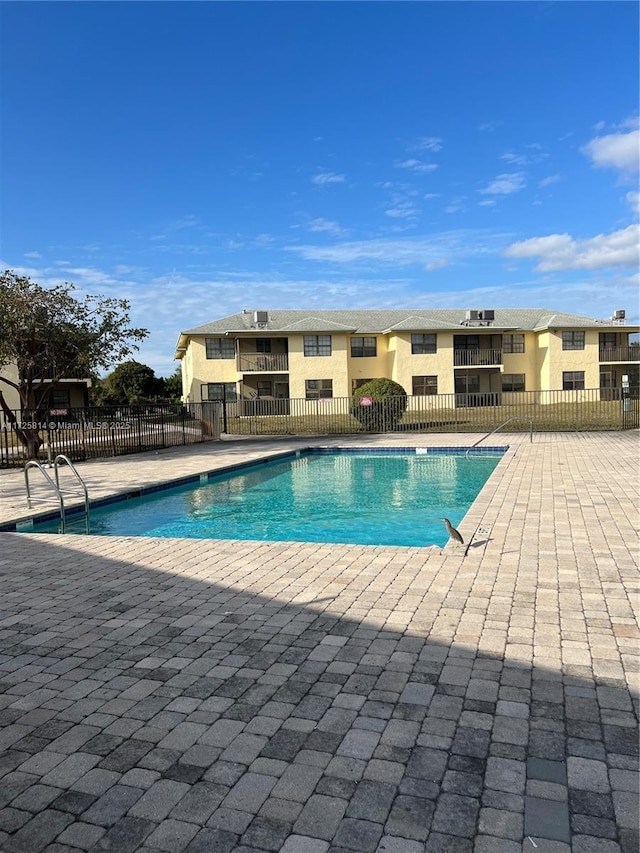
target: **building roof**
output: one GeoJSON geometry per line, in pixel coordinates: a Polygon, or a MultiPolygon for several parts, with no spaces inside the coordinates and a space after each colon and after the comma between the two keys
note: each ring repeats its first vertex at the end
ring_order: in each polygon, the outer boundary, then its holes
{"type": "Polygon", "coordinates": [[[353,334],[381,334],[393,331],[417,331],[458,330],[466,328],[478,328],[520,331],[539,331],[549,328],[586,328],[621,327],[611,320],[601,320],[578,314],[559,312],[544,308],[530,308],[522,309],[495,309],[495,319],[490,323],[466,325],[467,309],[394,310],[264,310],[267,317],[266,323],[257,324],[254,310],[234,314],[181,332],[181,339],[198,335],[256,334],[261,332],[271,334],[347,332],[353,334]]]}

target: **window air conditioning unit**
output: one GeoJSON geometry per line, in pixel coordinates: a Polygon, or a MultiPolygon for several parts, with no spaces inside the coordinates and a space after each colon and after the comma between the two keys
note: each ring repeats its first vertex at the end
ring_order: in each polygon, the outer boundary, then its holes
{"type": "Polygon", "coordinates": [[[479,311],[475,310],[466,310],[466,320],[469,322],[474,322],[478,321],[479,317],[479,311]]]}
{"type": "Polygon", "coordinates": [[[254,311],[254,322],[260,327],[267,325],[269,319],[267,311],[254,311]]]}
{"type": "Polygon", "coordinates": [[[619,310],[615,310],[613,317],[614,320],[622,320],[626,318],[626,313],[624,309],[617,309],[619,310]]]}
{"type": "Polygon", "coordinates": [[[478,319],[486,322],[493,322],[495,319],[495,310],[483,310],[478,312],[478,319]]]}

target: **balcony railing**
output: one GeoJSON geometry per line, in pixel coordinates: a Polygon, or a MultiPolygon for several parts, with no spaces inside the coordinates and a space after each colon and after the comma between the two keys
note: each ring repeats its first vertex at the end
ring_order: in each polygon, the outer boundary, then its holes
{"type": "Polygon", "coordinates": [[[487,348],[485,349],[468,349],[454,350],[454,366],[490,366],[502,364],[502,349],[487,348]]]}
{"type": "Polygon", "coordinates": [[[600,348],[599,358],[600,362],[625,362],[640,361],[640,346],[620,346],[616,347],[608,347],[600,348]]]}
{"type": "Polygon", "coordinates": [[[238,371],[243,373],[252,372],[279,372],[288,371],[288,354],[282,354],[250,353],[248,354],[240,354],[237,358],[237,367],[238,371]]]}
{"type": "Polygon", "coordinates": [[[36,368],[33,373],[33,380],[42,381],[56,379],[60,381],[79,381],[90,382],[90,377],[87,376],[86,370],[70,368],[67,368],[60,376],[55,367],[46,367],[42,368],[36,368]]]}

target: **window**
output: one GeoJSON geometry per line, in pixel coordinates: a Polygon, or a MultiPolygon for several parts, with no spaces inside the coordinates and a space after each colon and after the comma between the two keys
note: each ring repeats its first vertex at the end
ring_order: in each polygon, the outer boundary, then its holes
{"type": "Polygon", "coordinates": [[[584,331],[564,331],[562,334],[562,350],[583,350],[585,347],[585,335],[584,331]]]}
{"type": "Polygon", "coordinates": [[[354,394],[358,388],[371,381],[370,377],[365,379],[352,379],[351,384],[352,395],[354,394]]]}
{"type": "Polygon", "coordinates": [[[264,354],[271,353],[271,338],[256,338],[256,352],[264,354]]]}
{"type": "Polygon", "coordinates": [[[235,340],[227,338],[205,338],[206,359],[231,359],[235,358],[235,340]]]}
{"type": "Polygon", "coordinates": [[[332,386],[332,379],[313,379],[305,381],[305,389],[306,399],[324,399],[333,397],[332,386]]]}
{"type": "Polygon", "coordinates": [[[202,399],[210,401],[220,401],[235,402],[237,399],[237,392],[235,383],[207,383],[202,386],[202,399]]]}
{"type": "Polygon", "coordinates": [[[524,338],[524,334],[506,334],[502,336],[502,348],[504,353],[525,353],[524,338]]]}
{"type": "Polygon", "coordinates": [[[454,377],[455,393],[460,394],[480,393],[480,375],[466,374],[454,377]]]}
{"type": "Polygon", "coordinates": [[[257,386],[257,397],[267,397],[272,396],[273,385],[271,380],[258,380],[256,384],[257,386]]]}
{"type": "Polygon", "coordinates": [[[412,334],[411,338],[412,354],[433,354],[437,352],[437,338],[436,334],[412,334]]]}
{"type": "Polygon", "coordinates": [[[479,349],[480,345],[480,339],[478,335],[454,335],[454,350],[472,350],[479,349]]]}
{"type": "Polygon", "coordinates": [[[421,395],[437,395],[437,376],[416,376],[412,377],[412,392],[414,396],[421,395]]]}
{"type": "Polygon", "coordinates": [[[42,390],[36,390],[34,395],[35,397],[36,408],[40,408],[43,402],[47,405],[49,409],[59,409],[70,408],[70,389],[56,389],[47,394],[42,390]]]}
{"type": "Polygon", "coordinates": [[[599,345],[601,349],[606,348],[612,348],[617,346],[617,335],[614,331],[614,333],[599,333],[599,345]]]}
{"type": "Polygon", "coordinates": [[[584,371],[569,371],[567,372],[563,372],[563,390],[584,390],[585,386],[584,377],[584,371]]]}
{"type": "Polygon", "coordinates": [[[502,374],[502,392],[516,392],[525,391],[525,374],[502,374]]]}
{"type": "Polygon", "coordinates": [[[304,335],[304,354],[306,357],[319,356],[331,356],[332,352],[331,336],[327,335],[304,335]]]}
{"type": "Polygon", "coordinates": [[[376,357],[377,353],[376,343],[376,339],[374,336],[368,337],[360,337],[356,336],[351,338],[351,357],[376,357]]]}

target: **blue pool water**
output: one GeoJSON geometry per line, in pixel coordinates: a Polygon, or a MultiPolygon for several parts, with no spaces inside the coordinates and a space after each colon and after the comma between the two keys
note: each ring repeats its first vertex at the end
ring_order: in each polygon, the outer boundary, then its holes
{"type": "MultiPolygon", "coordinates": [[[[311,452],[247,467],[222,475],[210,475],[208,482],[176,487],[91,510],[90,534],[96,535],[138,536],[270,540],[408,546],[445,545],[448,537],[439,516],[447,516],[456,527],[503,455],[501,451],[475,454],[420,452],[311,452]]],[[[84,519],[67,516],[67,533],[86,533],[84,519]]],[[[58,532],[58,522],[34,524],[33,532],[58,532]]]]}

